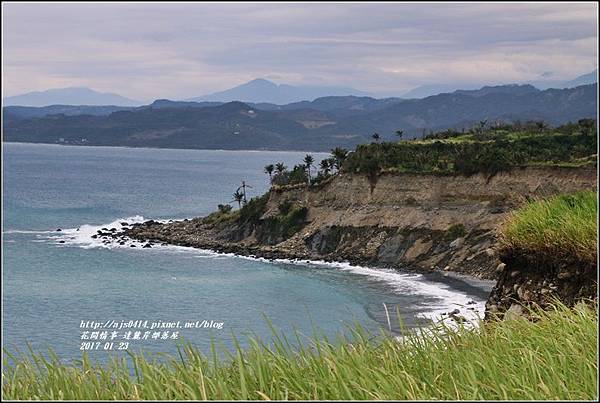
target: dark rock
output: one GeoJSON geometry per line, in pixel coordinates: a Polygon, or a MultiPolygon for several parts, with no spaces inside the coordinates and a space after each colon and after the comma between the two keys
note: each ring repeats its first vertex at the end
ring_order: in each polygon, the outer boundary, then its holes
{"type": "Polygon", "coordinates": [[[55,232],[59,232],[63,231],[59,228],[55,230],[57,231],[55,232]]]}
{"type": "Polygon", "coordinates": [[[466,322],[466,318],[462,316],[458,315],[451,315],[450,317],[455,321],[458,323],[462,323],[466,322]]]}
{"type": "Polygon", "coordinates": [[[129,246],[131,247],[135,247],[137,246],[133,244],[131,245],[129,246]]]}
{"type": "Polygon", "coordinates": [[[143,248],[151,248],[152,247],[151,244],[148,243],[144,245],[143,248]]]}
{"type": "Polygon", "coordinates": [[[65,241],[64,240],[60,240],[59,243],[65,243],[65,241]]]}
{"type": "Polygon", "coordinates": [[[573,276],[573,272],[572,272],[568,270],[565,270],[558,273],[557,278],[563,280],[561,279],[565,279],[569,278],[573,276]]]}

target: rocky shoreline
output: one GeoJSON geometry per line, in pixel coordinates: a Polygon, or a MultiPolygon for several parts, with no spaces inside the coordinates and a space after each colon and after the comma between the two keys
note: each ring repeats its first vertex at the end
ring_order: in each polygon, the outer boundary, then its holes
{"type": "Polygon", "coordinates": [[[508,251],[502,250],[497,240],[497,229],[513,210],[529,200],[582,190],[597,188],[595,169],[529,168],[489,178],[482,176],[438,176],[430,174],[383,174],[372,189],[367,178],[360,175],[338,175],[319,188],[273,189],[265,195],[253,199],[241,210],[221,210],[205,217],[166,222],[148,221],[125,226],[123,231],[104,228],[96,236],[108,243],[117,242],[123,245],[128,238],[143,242],[139,247],[150,248],[157,244],[177,245],[270,260],[281,259],[311,261],[346,262],[352,265],[415,271],[421,273],[455,273],[481,279],[499,280],[488,299],[486,314],[502,315],[506,312],[523,311],[522,307],[550,300],[553,295],[568,301],[580,298],[575,294],[583,287],[582,295],[589,296],[594,289],[584,287],[596,271],[587,269],[578,270],[575,261],[568,282],[561,268],[547,267],[543,263],[526,261],[527,256],[517,259],[508,251]],[[531,264],[541,269],[527,270],[531,264]]]}
{"type": "MultiPolygon", "coordinates": [[[[363,266],[367,265],[378,268],[388,268],[400,269],[398,266],[379,264],[374,266],[368,258],[347,256],[347,258],[334,258],[330,256],[324,257],[320,255],[273,246],[255,245],[249,245],[242,243],[216,241],[217,235],[212,227],[204,224],[203,217],[163,223],[154,220],[150,220],[140,223],[129,224],[125,222],[120,224],[125,228],[120,231],[114,228],[102,228],[92,238],[101,239],[105,244],[116,243],[124,246],[129,239],[140,241],[140,248],[151,248],[157,245],[173,245],[208,250],[218,253],[225,253],[254,258],[261,258],[273,261],[279,259],[311,262],[316,261],[347,263],[358,266],[363,266]]],[[[423,273],[444,272],[433,268],[428,270],[414,266],[406,266],[401,269],[423,273]]],[[[137,247],[134,243],[129,247],[137,247]]]]}

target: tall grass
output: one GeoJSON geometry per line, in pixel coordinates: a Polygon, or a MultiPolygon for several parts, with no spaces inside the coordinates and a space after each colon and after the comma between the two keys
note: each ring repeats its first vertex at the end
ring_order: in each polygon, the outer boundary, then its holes
{"type": "Polygon", "coordinates": [[[3,373],[3,398],[8,399],[221,399],[261,400],[266,399],[580,399],[597,399],[597,312],[588,306],[579,306],[574,311],[560,306],[548,312],[537,312],[539,321],[517,320],[486,324],[478,329],[440,329],[409,335],[400,342],[390,336],[376,339],[359,327],[354,330],[351,338],[334,342],[318,339],[293,348],[285,336],[274,334],[274,343],[266,344],[253,338],[248,349],[237,348],[221,359],[214,346],[211,354],[205,355],[192,346],[184,347],[179,357],[160,362],[142,355],[132,355],[133,372],[124,359],[116,360],[105,366],[92,364],[86,356],[78,366],[61,364],[56,356],[43,357],[39,355],[14,357],[6,355],[3,373]]]}
{"type": "Polygon", "coordinates": [[[557,196],[550,199],[532,202],[514,212],[502,230],[501,239],[504,244],[509,247],[545,253],[559,257],[569,255],[587,262],[597,262],[597,214],[598,208],[597,193],[592,191],[582,191],[574,194],[557,196]]]}

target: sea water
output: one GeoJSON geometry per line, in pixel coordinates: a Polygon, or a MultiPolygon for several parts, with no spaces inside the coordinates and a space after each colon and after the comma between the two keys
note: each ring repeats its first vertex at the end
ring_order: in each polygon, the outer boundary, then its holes
{"type": "MultiPolygon", "coordinates": [[[[217,205],[231,202],[234,192],[245,180],[249,197],[261,195],[268,189],[269,181],[263,170],[266,164],[281,162],[290,167],[301,162],[306,153],[296,152],[183,150],[104,147],[83,147],[5,143],[3,147],[3,347],[10,351],[25,350],[28,343],[36,352],[52,349],[62,358],[68,360],[80,358],[84,350],[101,360],[109,354],[123,354],[127,350],[174,353],[182,341],[191,342],[206,352],[212,340],[230,349],[236,337],[243,346],[249,334],[268,340],[272,334],[271,326],[285,334],[318,335],[333,338],[355,322],[374,332],[384,328],[399,332],[398,311],[406,327],[424,326],[456,308],[471,319],[483,315],[483,306],[489,283],[471,284],[430,277],[415,273],[355,266],[339,263],[255,259],[197,249],[164,245],[145,248],[114,244],[106,245],[91,237],[98,229],[147,220],[176,220],[205,215],[215,210],[217,205]],[[172,328],[150,327],[158,323],[180,324],[172,328]],[[100,324],[97,329],[83,326],[90,322],[100,324]]],[[[312,153],[318,163],[326,154],[312,153]]]]}

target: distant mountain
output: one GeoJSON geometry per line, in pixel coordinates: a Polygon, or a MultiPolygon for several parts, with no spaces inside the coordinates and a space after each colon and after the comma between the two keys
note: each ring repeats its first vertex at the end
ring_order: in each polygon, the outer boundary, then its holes
{"type": "MultiPolygon", "coordinates": [[[[116,111],[142,109],[183,108],[198,108],[223,105],[225,102],[210,102],[176,101],[165,99],[159,99],[148,105],[137,107],[103,106],[84,106],[56,105],[41,107],[8,106],[3,108],[4,114],[16,119],[42,117],[49,115],[62,114],[70,116],[81,115],[92,115],[99,116],[108,115],[116,111]]],[[[246,103],[251,107],[259,110],[272,111],[286,111],[306,109],[327,112],[340,116],[354,114],[358,112],[371,111],[383,108],[402,101],[400,98],[393,98],[377,99],[369,97],[343,96],[320,97],[312,101],[304,101],[281,105],[269,103],[246,103]]]]}
{"type": "Polygon", "coordinates": [[[116,106],[90,106],[84,105],[80,106],[66,105],[52,105],[50,106],[40,107],[18,106],[7,106],[3,108],[4,115],[16,118],[28,118],[43,117],[49,115],[63,114],[68,116],[83,115],[94,115],[99,116],[108,115],[113,112],[123,110],[130,110],[136,107],[116,106]]]}
{"type": "Polygon", "coordinates": [[[487,86],[464,86],[458,90],[456,86],[446,85],[431,85],[418,87],[404,94],[403,97],[407,99],[419,99],[428,97],[433,95],[437,95],[447,93],[452,93],[468,95],[476,97],[493,93],[509,93],[517,95],[538,90],[534,86],[527,84],[507,84],[509,85],[487,86]]]}
{"type": "Polygon", "coordinates": [[[539,90],[533,86],[528,84],[521,85],[517,84],[509,84],[511,85],[489,86],[485,86],[479,89],[475,90],[457,90],[452,93],[457,94],[462,94],[475,97],[479,97],[491,94],[504,94],[519,95],[523,95],[531,93],[538,92],[539,90]]]}
{"type": "MultiPolygon", "coordinates": [[[[459,90],[475,90],[481,87],[481,84],[431,84],[429,85],[422,85],[402,94],[402,98],[407,99],[418,99],[440,94],[445,93],[450,93],[459,90]]],[[[521,84],[508,84],[511,85],[529,85],[542,90],[553,88],[561,89],[566,88],[572,88],[583,85],[593,84],[597,82],[597,69],[592,72],[582,75],[574,79],[566,81],[552,80],[542,80],[532,81],[521,84]]],[[[505,87],[503,86],[488,87],[490,88],[505,87]]]]}
{"type": "Polygon", "coordinates": [[[281,107],[282,110],[305,109],[312,109],[346,114],[348,113],[367,112],[381,109],[394,104],[401,102],[402,98],[387,98],[379,99],[363,96],[354,96],[333,96],[321,97],[311,101],[304,101],[292,103],[281,107]]]}
{"type": "Polygon", "coordinates": [[[582,85],[593,84],[597,82],[597,70],[594,70],[593,72],[579,76],[574,79],[566,81],[546,81],[542,80],[533,82],[531,84],[540,89],[559,88],[571,88],[576,87],[582,85]]]}
{"type": "Polygon", "coordinates": [[[564,88],[571,88],[583,85],[592,84],[597,83],[598,70],[597,69],[592,72],[587,74],[582,75],[572,80],[566,82],[564,88]]]}
{"type": "Polygon", "coordinates": [[[151,104],[140,107],[143,108],[152,108],[156,109],[165,108],[195,107],[219,106],[223,104],[223,102],[205,102],[183,101],[174,101],[166,99],[158,99],[151,104]]]}
{"type": "Polygon", "coordinates": [[[430,130],[471,128],[481,120],[487,120],[491,123],[516,121],[539,120],[555,125],[584,118],[595,118],[597,110],[596,85],[587,85],[569,89],[551,89],[542,91],[527,85],[482,87],[478,90],[463,90],[410,100],[388,99],[379,100],[366,97],[323,97],[313,101],[279,105],[251,104],[236,102],[208,106],[191,102],[160,100],[151,105],[114,112],[107,116],[80,115],[76,116],[52,115],[40,118],[17,119],[5,112],[4,121],[4,141],[11,141],[116,146],[215,149],[257,149],[326,151],[337,146],[351,148],[358,144],[371,141],[371,135],[376,131],[384,140],[395,140],[395,130],[402,129],[408,138],[417,137],[430,130]]]}
{"type": "Polygon", "coordinates": [[[227,90],[211,94],[188,99],[187,101],[216,101],[225,102],[236,101],[258,103],[271,103],[280,105],[303,101],[311,101],[317,98],[325,96],[343,96],[348,95],[363,96],[367,96],[367,93],[352,88],[319,86],[293,86],[285,84],[276,84],[270,81],[263,79],[255,79],[246,83],[227,90]]]}
{"type": "Polygon", "coordinates": [[[69,88],[62,88],[31,92],[25,94],[7,97],[3,99],[3,106],[29,106],[40,107],[54,105],[81,105],[96,106],[100,105],[104,106],[108,105],[115,106],[137,106],[142,104],[137,101],[123,97],[117,94],[109,93],[101,93],[88,88],[80,87],[71,87],[69,88]]]}

